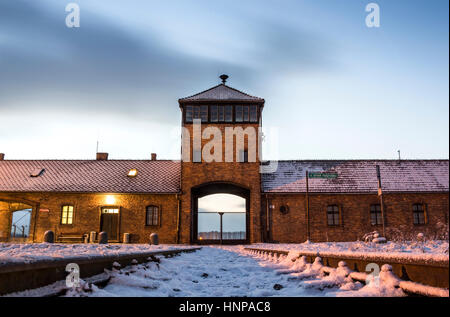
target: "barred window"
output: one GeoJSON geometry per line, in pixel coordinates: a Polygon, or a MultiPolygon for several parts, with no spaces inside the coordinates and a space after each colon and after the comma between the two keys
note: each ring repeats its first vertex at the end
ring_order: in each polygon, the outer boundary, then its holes
{"type": "Polygon", "coordinates": [[[370,206],[370,213],[371,221],[371,225],[381,225],[382,223],[381,205],[379,204],[375,204],[370,206]]]}
{"type": "Polygon", "coordinates": [[[328,225],[331,226],[335,226],[340,224],[340,220],[339,207],[336,205],[331,205],[327,207],[327,217],[328,225]]]}
{"type": "Polygon", "coordinates": [[[423,204],[414,204],[413,207],[413,220],[415,225],[421,225],[426,223],[425,211],[424,208],[423,204]]]}
{"type": "Polygon", "coordinates": [[[146,225],[149,226],[155,226],[159,225],[159,207],[155,206],[148,206],[146,209],[146,225]]]}
{"type": "Polygon", "coordinates": [[[70,205],[66,205],[62,206],[61,220],[61,224],[73,224],[73,215],[74,207],[70,205]]]}

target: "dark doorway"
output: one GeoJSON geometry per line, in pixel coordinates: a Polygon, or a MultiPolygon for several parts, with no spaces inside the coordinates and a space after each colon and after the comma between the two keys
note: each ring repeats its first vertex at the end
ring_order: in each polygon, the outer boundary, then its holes
{"type": "Polygon", "coordinates": [[[205,184],[192,188],[192,207],[191,242],[199,244],[245,244],[249,242],[249,221],[250,199],[250,190],[241,186],[230,183],[220,183],[216,182],[205,184]]]}
{"type": "Polygon", "coordinates": [[[108,240],[113,241],[118,241],[119,235],[119,208],[113,207],[103,207],[101,211],[101,231],[106,232],[107,232],[108,240]]]}

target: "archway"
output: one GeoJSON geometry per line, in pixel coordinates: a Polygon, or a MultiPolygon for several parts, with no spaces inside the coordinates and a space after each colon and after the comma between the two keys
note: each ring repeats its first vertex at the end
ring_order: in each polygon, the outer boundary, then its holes
{"type": "Polygon", "coordinates": [[[249,242],[249,221],[250,199],[250,190],[232,183],[215,182],[205,184],[192,188],[192,208],[191,239],[192,243],[205,244],[244,244],[249,242]]]}
{"type": "Polygon", "coordinates": [[[33,206],[23,202],[0,200],[0,241],[9,242],[25,242],[29,240],[31,231],[32,216],[33,206]]]}

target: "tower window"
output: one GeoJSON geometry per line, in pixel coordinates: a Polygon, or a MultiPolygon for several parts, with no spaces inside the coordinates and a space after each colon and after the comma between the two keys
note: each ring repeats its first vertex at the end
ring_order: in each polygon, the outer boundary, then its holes
{"type": "Polygon", "coordinates": [[[371,225],[381,225],[382,223],[381,205],[379,204],[375,204],[370,206],[370,211],[371,225]]]}
{"type": "Polygon", "coordinates": [[[193,109],[193,119],[201,119],[200,116],[200,107],[198,106],[194,106],[193,109]]]}
{"type": "Polygon", "coordinates": [[[216,105],[212,105],[214,106],[210,106],[210,118],[211,122],[217,122],[218,120],[218,106],[216,105]]]}
{"type": "Polygon", "coordinates": [[[191,106],[186,106],[185,110],[186,112],[185,114],[186,122],[193,122],[193,107],[191,106]]]}
{"type": "Polygon", "coordinates": [[[421,225],[426,224],[426,217],[424,208],[423,204],[414,204],[413,207],[413,221],[414,225],[421,225]]]}
{"type": "Polygon", "coordinates": [[[61,224],[68,225],[72,224],[73,222],[73,215],[74,207],[69,205],[64,205],[66,206],[62,206],[61,220],[61,224]]]}
{"type": "Polygon", "coordinates": [[[207,122],[208,120],[208,106],[205,105],[200,107],[200,113],[201,121],[203,122],[207,122]]]}
{"type": "Polygon", "coordinates": [[[243,120],[244,122],[248,122],[250,121],[249,118],[249,106],[243,106],[243,120]]]}
{"type": "Polygon", "coordinates": [[[257,110],[257,106],[250,106],[250,121],[252,122],[256,122],[258,121],[257,110]]]}
{"type": "Polygon", "coordinates": [[[336,226],[340,224],[340,220],[339,207],[336,205],[331,205],[327,207],[327,222],[329,226],[336,226]]]}
{"type": "Polygon", "coordinates": [[[225,111],[224,106],[219,106],[218,109],[218,121],[220,122],[224,122],[225,120],[225,111]]]}
{"type": "Polygon", "coordinates": [[[228,122],[232,122],[233,120],[233,107],[231,106],[225,106],[225,121],[228,122]]]}
{"type": "Polygon", "coordinates": [[[242,122],[243,120],[243,106],[235,106],[235,121],[238,122],[242,122]]]}

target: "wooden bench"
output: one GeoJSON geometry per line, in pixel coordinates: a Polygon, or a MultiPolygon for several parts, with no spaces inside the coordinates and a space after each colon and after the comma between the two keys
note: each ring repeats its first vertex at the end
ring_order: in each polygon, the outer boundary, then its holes
{"type": "Polygon", "coordinates": [[[59,235],[56,240],[58,240],[55,242],[62,243],[84,243],[84,235],[59,235]]]}

